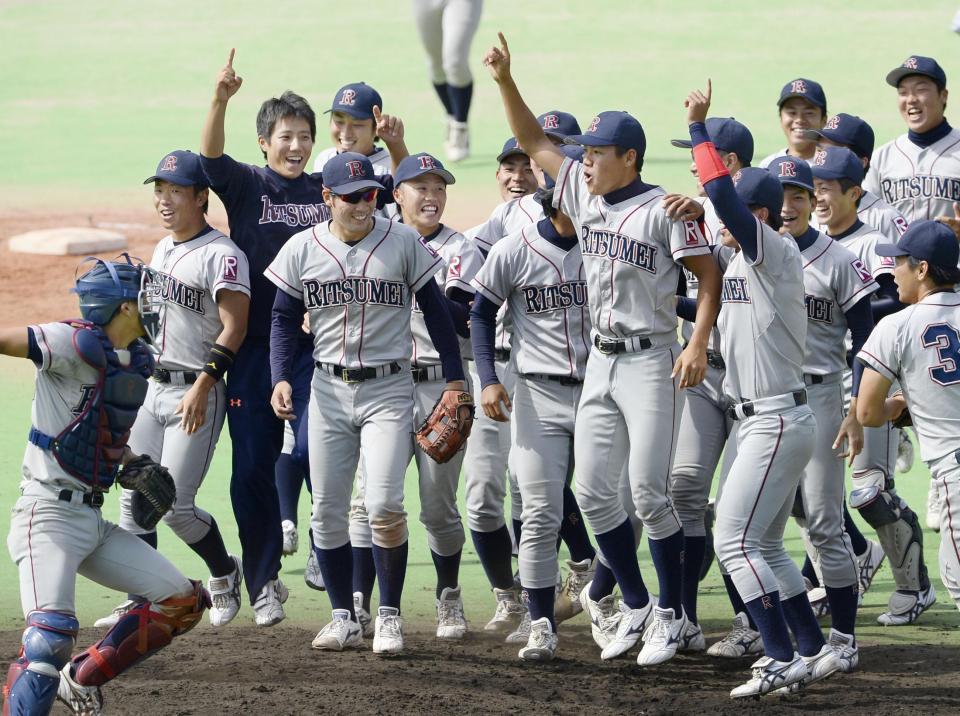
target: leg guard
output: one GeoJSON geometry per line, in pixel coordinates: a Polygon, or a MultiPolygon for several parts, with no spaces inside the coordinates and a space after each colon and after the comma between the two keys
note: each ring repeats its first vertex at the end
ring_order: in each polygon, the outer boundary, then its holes
{"type": "Polygon", "coordinates": [[[115,626],[101,640],[73,659],[74,681],[83,686],[100,686],[169,644],[173,638],[191,630],[202,617],[204,610],[210,606],[210,599],[200,582],[193,581],[194,592],[185,597],[172,597],[156,603],[145,602],[121,617],[115,626]]]}
{"type": "Polygon", "coordinates": [[[898,591],[918,592],[929,587],[929,580],[922,553],[923,547],[922,531],[916,514],[895,496],[888,492],[885,478],[882,472],[873,470],[854,477],[855,489],[851,492],[850,503],[876,531],[881,544],[890,564],[898,591]]]}
{"type": "Polygon", "coordinates": [[[60,669],[69,661],[80,624],[74,615],[57,612],[35,611],[27,615],[27,627],[23,634],[19,658],[9,666],[6,683],[3,688],[4,701],[3,714],[48,714],[56,698],[60,677],[60,669]]]}

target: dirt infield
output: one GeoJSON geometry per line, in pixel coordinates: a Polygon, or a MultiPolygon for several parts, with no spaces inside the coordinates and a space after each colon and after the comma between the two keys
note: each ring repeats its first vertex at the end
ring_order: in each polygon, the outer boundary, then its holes
{"type": "MultiPolygon", "coordinates": [[[[960,713],[960,656],[955,649],[910,645],[861,646],[861,671],[816,684],[800,696],[731,702],[727,692],[747,676],[750,660],[720,660],[702,656],[681,656],[663,666],[641,670],[630,657],[602,664],[585,624],[564,625],[559,659],[549,664],[523,664],[516,659],[516,648],[488,635],[472,633],[462,643],[440,643],[426,627],[407,629],[407,654],[390,658],[378,657],[368,650],[336,654],[311,651],[312,630],[282,625],[268,630],[239,624],[217,632],[204,625],[104,688],[106,714],[309,714],[561,714],[599,716],[618,714],[732,714],[821,712],[851,714],[904,713],[931,715],[960,713]]],[[[4,661],[15,657],[20,632],[1,632],[0,652],[4,661]]],[[[98,630],[84,629],[78,642],[84,646],[98,637],[98,630]]]]}

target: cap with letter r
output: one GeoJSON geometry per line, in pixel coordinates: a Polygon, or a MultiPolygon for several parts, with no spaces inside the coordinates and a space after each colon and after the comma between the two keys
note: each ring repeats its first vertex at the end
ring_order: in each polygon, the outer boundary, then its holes
{"type": "Polygon", "coordinates": [[[511,156],[527,156],[526,152],[520,147],[518,142],[515,137],[510,137],[504,144],[501,152],[497,158],[498,163],[502,163],[506,159],[511,156]]]}
{"type": "Polygon", "coordinates": [[[901,80],[909,75],[920,75],[932,78],[941,90],[946,88],[947,79],[944,71],[934,58],[914,55],[909,57],[898,67],[889,72],[886,77],[886,82],[893,87],[898,87],[901,80]]]}
{"type": "Polygon", "coordinates": [[[863,181],[864,175],[863,165],[859,158],[849,149],[845,147],[823,147],[817,149],[810,163],[811,170],[814,178],[824,180],[835,180],[848,179],[859,185],[863,181]]]}
{"type": "Polygon", "coordinates": [[[638,120],[625,111],[603,111],[593,118],[588,127],[582,134],[573,135],[568,138],[571,142],[587,146],[618,146],[624,149],[634,149],[639,157],[644,157],[646,146],[645,132],[638,120]]]}
{"type": "Polygon", "coordinates": [[[181,186],[209,187],[209,181],[201,165],[199,155],[187,150],[176,150],[169,153],[160,161],[154,174],[143,181],[143,185],[158,181],[166,181],[181,186]]]}
{"type": "Polygon", "coordinates": [[[783,201],[783,191],[780,182],[769,172],[765,169],[751,167],[742,169],[735,174],[733,178],[737,195],[748,206],[759,206],[767,208],[771,216],[780,214],[783,201]]]}
{"type": "MultiPolygon", "coordinates": [[[[747,167],[751,164],[754,153],[754,142],[752,134],[746,126],[733,118],[710,117],[706,119],[705,126],[710,139],[718,151],[726,153],[735,153],[743,167],[747,167]]],[[[691,149],[692,143],[690,139],[675,139],[670,142],[675,147],[691,149]]]]}
{"type": "Polygon", "coordinates": [[[565,141],[572,135],[578,135],[582,132],[577,120],[572,114],[556,110],[551,110],[538,116],[537,119],[545,134],[549,137],[554,138],[560,141],[565,141]]]}
{"type": "Polygon", "coordinates": [[[777,179],[784,186],[796,186],[814,193],[812,170],[805,160],[788,155],[775,158],[767,168],[771,175],[777,179]]]}
{"type": "Polygon", "coordinates": [[[419,153],[405,158],[400,162],[394,175],[394,185],[397,186],[403,182],[408,181],[427,174],[434,174],[443,180],[445,184],[455,184],[455,177],[444,168],[443,164],[433,156],[427,153],[419,153]]]}
{"type": "Polygon", "coordinates": [[[940,222],[931,220],[919,220],[912,223],[896,244],[882,243],[875,246],[876,254],[887,257],[910,256],[945,269],[957,269],[960,258],[960,244],[955,233],[946,225],[940,222]]]}
{"type": "Polygon", "coordinates": [[[363,82],[346,84],[336,92],[331,108],[326,113],[339,112],[344,113],[358,119],[374,119],[373,106],[383,107],[381,95],[375,89],[363,82]]]}
{"type": "Polygon", "coordinates": [[[344,152],[331,157],[324,165],[322,171],[322,178],[323,186],[333,193],[339,195],[344,195],[368,189],[377,189],[384,190],[384,186],[376,180],[373,167],[369,159],[365,155],[354,152],[344,152]]]}
{"type": "Polygon", "coordinates": [[[778,102],[778,107],[782,107],[784,103],[790,99],[797,98],[801,98],[818,107],[825,112],[827,107],[827,103],[824,91],[822,87],[818,82],[804,78],[798,78],[785,84],[782,88],[778,102]]]}
{"type": "Polygon", "coordinates": [[[875,143],[875,135],[869,124],[860,117],[844,113],[838,113],[828,119],[823,128],[819,130],[805,130],[804,137],[809,140],[826,139],[836,144],[850,148],[859,157],[869,159],[872,155],[875,143]]]}

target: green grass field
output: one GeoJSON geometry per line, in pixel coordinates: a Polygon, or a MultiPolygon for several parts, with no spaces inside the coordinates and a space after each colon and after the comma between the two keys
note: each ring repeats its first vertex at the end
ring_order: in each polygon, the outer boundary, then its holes
{"type": "MultiPolygon", "coordinates": [[[[89,210],[148,207],[147,190],[139,184],[165,152],[176,147],[195,148],[215,76],[232,46],[238,48],[234,67],[246,80],[228,115],[227,152],[244,161],[259,162],[253,119],[260,101],[289,88],[304,94],[321,112],[339,85],[364,79],[382,91],[387,111],[404,117],[410,151],[441,151],[442,114],[427,80],[424,62],[406,2],[371,0],[362,16],[356,5],[303,4],[280,0],[269,3],[175,0],[159,6],[92,0],[88,2],[0,2],[0,66],[8,68],[0,93],[0,214],[65,207],[89,210]]],[[[679,191],[692,191],[686,152],[671,147],[668,139],[685,136],[682,101],[688,90],[713,77],[715,114],[734,115],[753,129],[759,158],[783,146],[775,104],[782,83],[801,75],[824,84],[831,110],[859,114],[872,123],[879,143],[901,132],[894,91],[883,82],[884,74],[913,52],[938,57],[951,78],[960,76],[955,50],[960,39],[948,30],[955,4],[941,1],[910,7],[891,1],[793,5],[749,0],[737,3],[610,0],[589,5],[564,0],[548,4],[488,0],[472,54],[477,89],[472,116],[473,157],[453,168],[458,178],[448,212],[465,221],[483,218],[498,200],[492,182],[496,155],[508,133],[496,89],[478,60],[502,29],[510,40],[516,78],[535,112],[556,108],[575,112],[584,124],[600,109],[627,109],[642,119],[648,138],[645,178],[679,191]]],[[[26,361],[0,360],[0,389],[5,397],[0,417],[0,505],[15,502],[32,392],[32,368],[26,361]]],[[[884,566],[861,612],[861,640],[960,644],[960,613],[941,600],[917,627],[892,630],[871,626],[892,588],[889,569],[884,566]]],[[[417,489],[408,489],[407,508],[412,517],[411,562],[404,605],[408,616],[428,617],[432,610],[432,567],[417,517],[417,489]]],[[[226,430],[199,500],[218,520],[232,549],[238,546],[228,498],[229,441],[226,430]]],[[[293,589],[287,612],[293,620],[318,627],[328,619],[327,598],[306,589],[301,579],[305,550],[284,562],[283,577],[293,589]]],[[[468,540],[462,573],[468,614],[476,623],[488,616],[493,602],[468,540]]],[[[0,558],[0,629],[21,624],[15,567],[0,558]]],[[[80,579],[77,610],[84,625],[111,608],[120,597],[80,579]]],[[[716,632],[730,616],[716,572],[704,584],[703,619],[716,632]]],[[[203,576],[203,564],[165,528],[161,528],[161,550],[192,576],[203,576]]],[[[898,481],[902,493],[922,513],[929,478],[920,466],[898,481]]],[[[928,532],[925,552],[933,575],[936,571],[937,538],[928,532]]],[[[787,533],[792,551],[802,551],[794,527],[787,533]]],[[[0,511],[0,533],[7,534],[7,508],[0,511]]],[[[118,514],[114,497],[103,510],[109,517],[118,514]]],[[[304,494],[300,522],[305,526],[309,508],[304,494]]],[[[641,551],[646,574],[653,578],[645,547],[641,551]]],[[[318,147],[328,142],[321,126],[318,147]]]]}

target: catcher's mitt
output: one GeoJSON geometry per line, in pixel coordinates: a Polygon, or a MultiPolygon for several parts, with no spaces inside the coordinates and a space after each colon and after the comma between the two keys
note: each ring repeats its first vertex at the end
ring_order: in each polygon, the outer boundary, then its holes
{"type": "Polygon", "coordinates": [[[118,476],[117,481],[123,488],[134,491],[132,502],[132,516],[137,525],[146,530],[154,530],[164,514],[169,511],[175,502],[176,490],[174,481],[168,470],[145,455],[141,455],[126,463],[118,476]]]}
{"type": "Polygon", "coordinates": [[[475,410],[474,400],[470,393],[453,390],[445,390],[435,405],[430,415],[417,430],[415,438],[418,446],[433,460],[438,463],[446,463],[464,446],[472,428],[475,410]]]}

